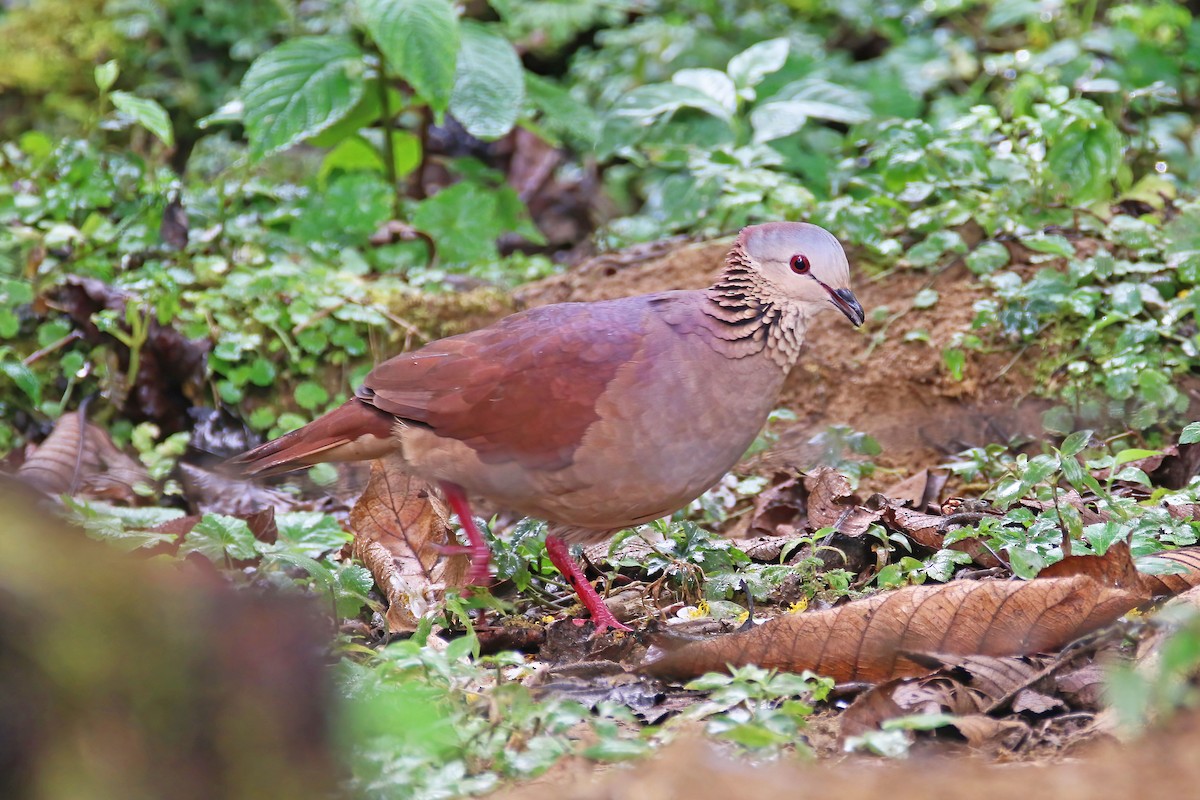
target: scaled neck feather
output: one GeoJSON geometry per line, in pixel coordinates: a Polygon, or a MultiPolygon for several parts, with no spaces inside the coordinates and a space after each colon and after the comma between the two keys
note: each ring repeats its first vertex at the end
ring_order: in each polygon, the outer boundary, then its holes
{"type": "Polygon", "coordinates": [[[750,356],[764,352],[784,370],[790,369],[798,357],[803,341],[806,319],[800,305],[779,294],[762,276],[757,267],[745,252],[740,236],[728,255],[725,267],[713,285],[705,291],[707,302],[704,307],[704,313],[721,324],[712,331],[718,340],[718,349],[733,357],[750,356]]]}

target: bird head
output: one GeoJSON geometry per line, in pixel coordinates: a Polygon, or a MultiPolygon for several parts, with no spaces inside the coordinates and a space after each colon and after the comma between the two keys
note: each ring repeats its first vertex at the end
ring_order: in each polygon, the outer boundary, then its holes
{"type": "Polygon", "coordinates": [[[773,293],[806,307],[810,314],[832,307],[840,310],[856,327],[863,323],[865,314],[849,286],[849,264],[842,245],[831,233],[812,223],[776,222],[745,227],[734,244],[734,253],[749,262],[773,293]]]}

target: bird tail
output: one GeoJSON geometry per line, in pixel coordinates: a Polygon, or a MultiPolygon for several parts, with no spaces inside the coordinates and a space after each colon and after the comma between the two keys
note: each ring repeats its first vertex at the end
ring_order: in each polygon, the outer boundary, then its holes
{"type": "Polygon", "coordinates": [[[230,459],[229,463],[248,477],[267,477],[326,462],[367,460],[381,457],[399,449],[400,443],[392,434],[396,417],[354,397],[341,406],[300,428],[230,459]]]}

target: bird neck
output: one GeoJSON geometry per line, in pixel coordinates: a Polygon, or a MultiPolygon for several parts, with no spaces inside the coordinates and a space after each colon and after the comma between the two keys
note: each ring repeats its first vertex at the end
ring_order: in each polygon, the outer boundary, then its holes
{"type": "Polygon", "coordinates": [[[745,253],[739,240],[730,252],[725,267],[714,284],[705,291],[707,302],[704,313],[721,323],[717,339],[726,343],[729,354],[739,357],[764,353],[785,370],[790,369],[799,355],[806,325],[806,316],[801,306],[775,291],[745,253]]]}

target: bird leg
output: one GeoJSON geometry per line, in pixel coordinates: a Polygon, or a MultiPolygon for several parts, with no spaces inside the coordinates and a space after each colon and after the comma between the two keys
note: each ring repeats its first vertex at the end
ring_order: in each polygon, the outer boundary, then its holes
{"type": "Polygon", "coordinates": [[[589,611],[595,626],[595,633],[599,634],[609,629],[628,631],[632,630],[619,622],[603,601],[594,588],[585,578],[579,566],[571,556],[566,542],[556,535],[548,535],[545,541],[547,553],[551,561],[576,592],[585,608],[589,611]]]}
{"type": "Polygon", "coordinates": [[[468,584],[482,586],[490,582],[490,551],[473,518],[465,491],[459,485],[442,480],[439,484],[452,510],[458,517],[463,530],[466,534],[470,544],[466,546],[454,545],[445,545],[438,547],[441,552],[448,555],[463,554],[469,556],[471,563],[467,578],[468,584]]]}

